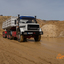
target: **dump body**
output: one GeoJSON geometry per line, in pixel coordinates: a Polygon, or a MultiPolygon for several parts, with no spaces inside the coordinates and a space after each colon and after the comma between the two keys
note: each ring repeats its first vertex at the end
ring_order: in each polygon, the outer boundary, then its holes
{"type": "Polygon", "coordinates": [[[12,17],[10,18],[4,22],[3,21],[2,28],[4,29],[8,29],[12,27],[16,27],[15,20],[18,18],[16,17],[12,17]]]}

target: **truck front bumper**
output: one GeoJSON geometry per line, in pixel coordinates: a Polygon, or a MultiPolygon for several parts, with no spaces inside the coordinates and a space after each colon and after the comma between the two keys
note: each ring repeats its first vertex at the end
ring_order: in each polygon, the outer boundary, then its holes
{"type": "Polygon", "coordinates": [[[21,33],[23,34],[21,35],[42,35],[43,33],[43,31],[39,32],[40,31],[26,31],[21,33]]]}

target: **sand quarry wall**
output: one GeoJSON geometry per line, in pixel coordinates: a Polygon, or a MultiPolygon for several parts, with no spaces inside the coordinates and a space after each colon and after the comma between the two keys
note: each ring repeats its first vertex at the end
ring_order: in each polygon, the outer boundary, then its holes
{"type": "MultiPolygon", "coordinates": [[[[39,24],[43,32],[42,38],[43,37],[64,37],[64,21],[55,20],[51,20],[47,21],[45,20],[37,19],[37,21],[39,24]]],[[[12,16],[0,16],[0,35],[2,35],[2,31],[3,31],[2,27],[2,23],[11,17],[12,16]]]]}
{"type": "Polygon", "coordinates": [[[43,37],[64,37],[64,21],[54,20],[45,21],[47,20],[41,20],[41,21],[40,23],[40,19],[38,19],[37,22],[39,22],[41,28],[43,32],[42,38],[43,37]]]}

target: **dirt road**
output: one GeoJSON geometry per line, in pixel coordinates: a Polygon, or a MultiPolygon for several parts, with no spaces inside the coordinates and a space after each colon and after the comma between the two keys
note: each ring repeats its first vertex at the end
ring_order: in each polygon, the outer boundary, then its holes
{"type": "Polygon", "coordinates": [[[1,35],[0,38],[0,64],[64,64],[64,58],[62,59],[58,59],[56,58],[59,53],[62,55],[64,55],[64,38],[42,38],[40,42],[36,42],[33,40],[31,39],[27,41],[29,42],[23,42],[21,43],[15,40],[10,40],[6,38],[7,39],[3,38],[2,37],[1,35]]]}

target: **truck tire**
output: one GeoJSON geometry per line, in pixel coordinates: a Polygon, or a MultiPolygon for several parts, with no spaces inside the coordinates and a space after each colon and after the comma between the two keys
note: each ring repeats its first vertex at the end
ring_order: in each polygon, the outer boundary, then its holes
{"type": "Polygon", "coordinates": [[[37,35],[34,39],[36,41],[40,41],[41,39],[41,35],[37,35]]]}
{"type": "Polygon", "coordinates": [[[7,35],[7,39],[9,39],[9,35],[7,35]]]}
{"type": "Polygon", "coordinates": [[[6,38],[6,36],[3,31],[3,38],[6,38]]]}
{"type": "Polygon", "coordinates": [[[7,37],[4,33],[4,38],[8,38],[7,37]]]}
{"type": "Polygon", "coordinates": [[[17,38],[19,42],[23,42],[24,40],[24,36],[19,34],[18,33],[17,38]]]}
{"type": "Polygon", "coordinates": [[[12,36],[10,35],[9,34],[9,39],[12,40],[12,36]]]}
{"type": "Polygon", "coordinates": [[[24,42],[27,42],[27,38],[24,38],[24,42]]]}

